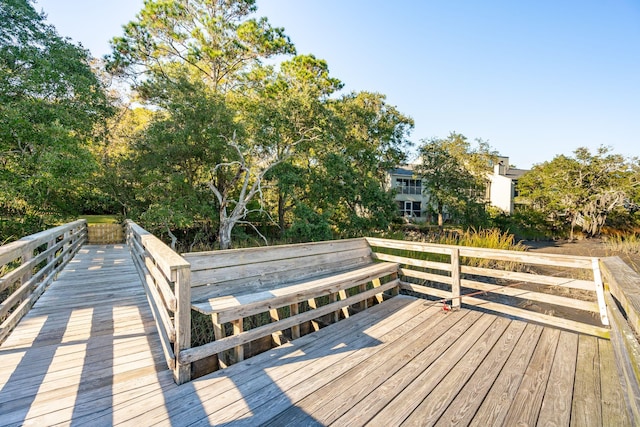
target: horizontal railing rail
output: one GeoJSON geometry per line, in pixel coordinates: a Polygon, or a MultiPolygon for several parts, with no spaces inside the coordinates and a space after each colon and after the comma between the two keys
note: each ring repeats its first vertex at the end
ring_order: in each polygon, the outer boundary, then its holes
{"type": "Polygon", "coordinates": [[[163,350],[168,366],[174,373],[174,379],[178,385],[191,380],[190,363],[183,363],[176,356],[191,346],[191,310],[190,265],[187,261],[152,234],[148,232],[131,220],[125,220],[126,240],[142,282],[158,329],[163,350]]]}
{"type": "Polygon", "coordinates": [[[378,260],[400,263],[401,288],[431,297],[436,300],[455,308],[465,304],[545,324],[603,337],[609,337],[608,318],[598,258],[477,248],[371,238],[367,238],[378,260]],[[559,315],[530,310],[502,301],[500,298],[565,309],[572,312],[579,310],[599,316],[601,325],[574,320],[559,315]],[[574,289],[588,298],[577,298],[569,292],[544,292],[544,285],[554,288],[574,289]],[[532,272],[530,266],[561,268],[558,273],[551,275],[532,272]],[[582,273],[574,277],[567,270],[582,273]]]}
{"type": "Polygon", "coordinates": [[[627,393],[625,395],[627,405],[633,418],[632,425],[638,425],[640,421],[640,343],[638,339],[640,335],[640,276],[618,257],[608,257],[601,260],[602,275],[607,288],[607,304],[612,326],[611,339],[621,381],[627,393]]]}
{"type": "Polygon", "coordinates": [[[15,326],[29,310],[49,285],[74,255],[87,238],[87,220],[79,220],[34,234],[0,247],[0,343],[4,341],[7,336],[15,326]]]}

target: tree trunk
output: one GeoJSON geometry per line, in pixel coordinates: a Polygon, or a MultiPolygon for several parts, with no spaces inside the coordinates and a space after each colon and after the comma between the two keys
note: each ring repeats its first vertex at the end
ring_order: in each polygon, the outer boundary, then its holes
{"type": "Polygon", "coordinates": [[[444,221],[443,216],[443,205],[439,203],[438,204],[437,210],[438,216],[438,226],[441,231],[443,230],[444,221]]]}
{"type": "Polygon", "coordinates": [[[219,229],[219,245],[222,250],[231,248],[231,233],[233,225],[230,221],[226,220],[225,221],[221,221],[219,229]]]}

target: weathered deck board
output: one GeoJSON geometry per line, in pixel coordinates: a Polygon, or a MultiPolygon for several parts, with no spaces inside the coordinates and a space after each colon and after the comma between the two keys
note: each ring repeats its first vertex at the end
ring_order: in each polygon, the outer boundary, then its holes
{"type": "Polygon", "coordinates": [[[151,313],[126,247],[85,246],[0,348],[0,425],[223,425],[390,425],[502,425],[522,421],[530,425],[630,425],[609,341],[466,309],[447,313],[433,303],[404,296],[393,298],[342,321],[250,359],[178,387],[166,366],[151,313]]]}
{"type": "Polygon", "coordinates": [[[174,386],[170,372],[161,372],[166,367],[144,293],[126,245],[83,247],[0,348],[0,424],[4,425],[65,423],[87,409],[97,410],[102,407],[109,411],[119,398],[118,393],[142,393],[150,387],[158,390],[159,384],[174,386]]]}

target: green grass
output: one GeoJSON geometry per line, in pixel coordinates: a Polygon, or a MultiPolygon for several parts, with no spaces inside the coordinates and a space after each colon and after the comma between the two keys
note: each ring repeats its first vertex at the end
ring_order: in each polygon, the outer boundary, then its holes
{"type": "Polygon", "coordinates": [[[120,222],[116,215],[84,215],[79,218],[82,219],[86,219],[89,224],[116,224],[120,222]]]}

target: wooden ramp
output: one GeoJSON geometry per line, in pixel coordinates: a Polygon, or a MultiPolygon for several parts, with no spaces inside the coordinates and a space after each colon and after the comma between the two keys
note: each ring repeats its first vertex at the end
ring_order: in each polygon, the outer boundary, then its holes
{"type": "Polygon", "coordinates": [[[340,322],[238,364],[177,387],[165,365],[142,287],[125,246],[85,246],[0,349],[0,425],[133,425],[138,427],[161,425],[337,425],[551,425],[630,425],[609,341],[465,309],[448,313],[426,301],[404,296],[395,297],[340,322]]]}
{"type": "Polygon", "coordinates": [[[118,423],[117,415],[111,408],[150,390],[161,390],[162,386],[173,386],[173,381],[162,355],[156,330],[143,289],[126,245],[84,246],[0,347],[0,425],[51,425],[99,412],[104,415],[104,425],[118,423]]]}

